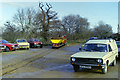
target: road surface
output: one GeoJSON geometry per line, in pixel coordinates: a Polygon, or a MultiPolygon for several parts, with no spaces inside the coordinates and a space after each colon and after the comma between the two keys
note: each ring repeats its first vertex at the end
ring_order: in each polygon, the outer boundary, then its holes
{"type": "Polygon", "coordinates": [[[51,46],[49,46],[41,48],[32,48],[29,50],[20,50],[8,52],[4,52],[0,53],[1,55],[2,53],[2,77],[5,78],[116,78],[120,77],[119,69],[118,68],[120,64],[120,59],[117,60],[117,62],[118,62],[116,66],[109,66],[108,69],[108,73],[104,74],[101,74],[100,71],[86,70],[79,70],[79,72],[74,72],[72,65],[70,63],[70,56],[75,53],[80,51],[79,50],[80,44],[76,44],[71,46],[67,45],[58,49],[51,49],[51,46]]]}

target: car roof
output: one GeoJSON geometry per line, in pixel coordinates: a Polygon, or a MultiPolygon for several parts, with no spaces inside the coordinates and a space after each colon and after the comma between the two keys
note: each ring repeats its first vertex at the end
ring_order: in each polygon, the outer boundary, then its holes
{"type": "Polygon", "coordinates": [[[96,43],[99,44],[97,43],[102,44],[108,44],[113,41],[116,41],[112,39],[99,39],[97,40],[90,40],[85,44],[91,44],[96,43]]]}
{"type": "Polygon", "coordinates": [[[19,40],[27,40],[25,39],[16,39],[19,40]]]}
{"type": "Polygon", "coordinates": [[[0,40],[1,41],[8,41],[6,40],[2,39],[4,40],[0,40]]]}
{"type": "Polygon", "coordinates": [[[29,38],[32,39],[39,39],[37,38],[29,38]]]}
{"type": "Polygon", "coordinates": [[[98,38],[96,37],[89,37],[92,38],[98,38]]]}

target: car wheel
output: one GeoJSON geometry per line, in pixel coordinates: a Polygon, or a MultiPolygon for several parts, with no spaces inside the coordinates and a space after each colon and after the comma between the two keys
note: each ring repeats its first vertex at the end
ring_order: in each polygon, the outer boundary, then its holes
{"type": "Polygon", "coordinates": [[[116,64],[116,59],[115,59],[112,64],[112,66],[115,66],[116,64]]]}
{"type": "Polygon", "coordinates": [[[79,65],[73,65],[74,71],[75,72],[77,72],[79,69],[79,65]]]}
{"type": "Polygon", "coordinates": [[[26,49],[29,50],[29,48],[26,49]]]}
{"type": "Polygon", "coordinates": [[[33,46],[34,45],[30,44],[30,48],[33,48],[33,46]]]}
{"type": "Polygon", "coordinates": [[[31,44],[30,43],[30,48],[32,48],[31,44]]]}
{"type": "Polygon", "coordinates": [[[40,47],[41,48],[44,46],[41,44],[40,47]]]}
{"type": "Polygon", "coordinates": [[[10,51],[9,47],[6,47],[5,52],[9,52],[10,51]]]}
{"type": "Polygon", "coordinates": [[[15,51],[15,50],[16,49],[12,50],[15,51]]]}
{"type": "Polygon", "coordinates": [[[107,65],[107,63],[103,69],[102,68],[102,73],[105,74],[107,73],[107,67],[108,69],[107,65]]]}

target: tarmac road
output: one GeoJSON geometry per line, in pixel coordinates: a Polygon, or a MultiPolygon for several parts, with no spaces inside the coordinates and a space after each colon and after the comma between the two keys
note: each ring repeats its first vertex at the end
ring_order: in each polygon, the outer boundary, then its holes
{"type": "Polygon", "coordinates": [[[79,70],[79,72],[74,72],[72,65],[68,62],[70,62],[70,56],[75,53],[79,51],[80,44],[76,44],[78,45],[67,46],[69,45],[60,48],[58,49],[51,49],[51,47],[50,46],[42,48],[33,48],[29,50],[22,50],[7,52],[3,52],[2,55],[2,64],[3,62],[2,68],[3,72],[2,77],[5,78],[118,78],[118,75],[120,75],[119,70],[120,63],[120,59],[117,60],[117,62],[118,62],[116,66],[109,66],[108,69],[108,73],[104,74],[101,74],[100,71],[86,70],[79,70]]]}

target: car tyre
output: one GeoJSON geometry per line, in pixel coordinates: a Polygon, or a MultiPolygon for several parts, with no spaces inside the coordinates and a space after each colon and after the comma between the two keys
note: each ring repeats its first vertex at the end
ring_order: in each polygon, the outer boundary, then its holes
{"type": "Polygon", "coordinates": [[[33,44],[30,44],[30,48],[33,48],[34,47],[33,44]]]}
{"type": "Polygon", "coordinates": [[[29,50],[29,48],[26,49],[29,50]]]}
{"type": "Polygon", "coordinates": [[[41,44],[40,47],[41,48],[44,46],[41,44]]]}
{"type": "Polygon", "coordinates": [[[12,50],[15,51],[17,49],[12,50]]]}
{"type": "Polygon", "coordinates": [[[105,74],[107,73],[107,67],[108,69],[107,63],[103,69],[102,68],[102,73],[105,74]]]}
{"type": "Polygon", "coordinates": [[[10,50],[10,48],[8,47],[6,47],[5,52],[9,52],[10,50]]]}
{"type": "Polygon", "coordinates": [[[32,45],[30,43],[30,48],[32,48],[32,45]]]}
{"type": "Polygon", "coordinates": [[[79,65],[73,65],[74,71],[75,72],[77,72],[79,69],[79,65]]]}

